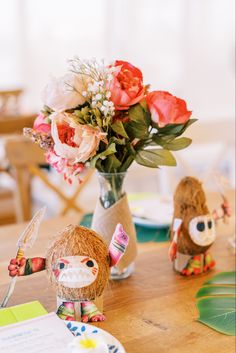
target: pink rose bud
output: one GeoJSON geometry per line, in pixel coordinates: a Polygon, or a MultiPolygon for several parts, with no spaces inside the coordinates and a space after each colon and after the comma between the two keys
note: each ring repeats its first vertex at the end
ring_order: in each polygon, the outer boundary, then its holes
{"type": "Polygon", "coordinates": [[[37,132],[41,132],[48,133],[51,131],[51,125],[47,122],[46,121],[47,117],[45,117],[41,112],[37,117],[34,122],[34,126],[33,127],[37,132]]]}
{"type": "Polygon", "coordinates": [[[158,124],[159,127],[163,127],[169,124],[183,124],[187,122],[190,118],[192,112],[187,110],[186,102],[183,100],[174,96],[167,92],[161,91],[153,91],[148,94],[146,98],[147,104],[151,114],[152,121],[158,124]]]}

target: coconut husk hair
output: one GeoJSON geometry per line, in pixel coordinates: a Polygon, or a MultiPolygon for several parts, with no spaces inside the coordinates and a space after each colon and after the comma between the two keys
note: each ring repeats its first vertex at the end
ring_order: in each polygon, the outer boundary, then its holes
{"type": "Polygon", "coordinates": [[[186,177],[180,181],[175,192],[174,199],[174,218],[181,218],[186,215],[186,211],[191,212],[191,211],[195,214],[202,215],[200,214],[205,214],[209,213],[206,203],[206,197],[200,181],[193,177],[186,177]]]}
{"type": "Polygon", "coordinates": [[[109,254],[108,247],[104,241],[96,232],[81,226],[77,226],[69,225],[54,238],[46,254],[46,266],[50,281],[55,286],[59,297],[68,300],[80,300],[84,299],[89,300],[93,300],[102,294],[108,281],[110,272],[109,261],[109,254]],[[55,260],[67,256],[87,256],[96,260],[98,264],[99,268],[98,274],[96,280],[89,286],[82,288],[68,288],[56,282],[52,269],[52,265],[57,261],[55,260]]]}
{"type": "Polygon", "coordinates": [[[210,247],[203,247],[199,246],[192,242],[189,233],[189,222],[194,218],[201,215],[205,215],[209,214],[209,210],[206,203],[206,198],[201,182],[197,179],[193,177],[186,177],[181,180],[176,189],[174,196],[174,218],[180,218],[183,222],[181,228],[181,233],[179,238],[177,247],[178,251],[185,254],[194,255],[199,254],[207,250],[210,247]]]}

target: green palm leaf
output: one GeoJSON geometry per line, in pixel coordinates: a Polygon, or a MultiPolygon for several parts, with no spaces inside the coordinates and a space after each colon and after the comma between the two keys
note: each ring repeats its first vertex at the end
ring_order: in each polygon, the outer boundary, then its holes
{"type": "Polygon", "coordinates": [[[230,271],[232,272],[222,272],[216,275],[204,283],[205,284],[223,284],[236,285],[236,272],[234,271],[230,271]]]}
{"type": "Polygon", "coordinates": [[[197,307],[199,312],[199,316],[198,321],[214,329],[219,332],[229,335],[236,335],[236,295],[235,297],[236,288],[235,277],[236,273],[233,271],[231,272],[224,272],[220,273],[213,277],[211,279],[204,283],[203,287],[197,292],[196,297],[198,299],[197,303],[197,307]]]}
{"type": "Polygon", "coordinates": [[[208,296],[223,295],[236,295],[236,287],[234,286],[203,286],[198,292],[196,296],[196,298],[204,297],[208,296]]]}

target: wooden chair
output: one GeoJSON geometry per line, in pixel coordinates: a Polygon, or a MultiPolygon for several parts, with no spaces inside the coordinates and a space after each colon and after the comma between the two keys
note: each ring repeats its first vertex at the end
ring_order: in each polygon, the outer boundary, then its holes
{"type": "Polygon", "coordinates": [[[1,135],[18,134],[22,134],[23,128],[26,127],[33,127],[33,124],[36,117],[36,114],[28,114],[30,115],[26,115],[12,116],[7,119],[3,118],[0,116],[0,137],[2,137],[1,135]]]}
{"type": "Polygon", "coordinates": [[[17,89],[15,90],[10,90],[0,91],[0,115],[8,117],[10,115],[17,115],[19,111],[19,104],[20,96],[22,95],[23,91],[22,89],[17,89]]]}
{"type": "Polygon", "coordinates": [[[14,208],[14,204],[13,191],[10,189],[6,187],[2,187],[0,184],[0,226],[3,225],[13,223],[15,223],[16,220],[14,208]]]}
{"type": "Polygon", "coordinates": [[[93,173],[93,171],[89,170],[83,179],[83,183],[80,184],[73,195],[69,197],[62,192],[59,187],[54,185],[49,179],[47,175],[39,166],[45,165],[45,157],[43,151],[34,143],[29,140],[22,137],[22,139],[7,141],[5,145],[7,159],[9,160],[11,170],[16,182],[16,191],[15,195],[16,207],[16,217],[18,222],[27,220],[31,218],[31,211],[32,207],[31,200],[31,177],[37,177],[50,189],[58,195],[65,205],[60,214],[65,215],[71,208],[82,213],[82,208],[76,204],[77,199],[81,191],[86,185],[93,173]]]}

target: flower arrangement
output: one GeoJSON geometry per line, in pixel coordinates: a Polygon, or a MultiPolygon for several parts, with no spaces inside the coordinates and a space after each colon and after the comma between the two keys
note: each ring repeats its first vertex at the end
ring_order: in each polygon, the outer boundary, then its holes
{"type": "Polygon", "coordinates": [[[126,171],[134,161],[147,167],[157,168],[164,165],[169,166],[177,165],[175,159],[170,151],[174,151],[185,148],[191,143],[191,139],[184,137],[178,138],[196,119],[190,119],[192,113],[187,108],[185,101],[167,92],[161,91],[150,91],[148,85],[144,85],[142,72],[138,68],[127,62],[118,60],[109,65],[95,60],[82,60],[76,58],[70,61],[69,73],[59,79],[53,78],[48,84],[41,95],[45,106],[35,121],[33,129],[25,128],[24,133],[29,136],[44,149],[48,163],[61,173],[70,181],[86,167],[95,167],[99,172],[114,173],[126,171]]]}

